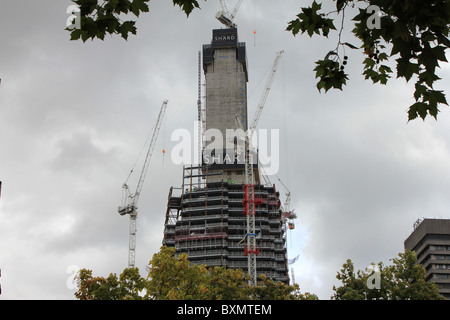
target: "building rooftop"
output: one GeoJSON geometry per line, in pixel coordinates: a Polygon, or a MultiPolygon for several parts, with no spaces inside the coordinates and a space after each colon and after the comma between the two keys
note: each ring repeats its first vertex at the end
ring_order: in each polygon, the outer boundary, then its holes
{"type": "Polygon", "coordinates": [[[405,249],[414,250],[421,240],[427,235],[433,234],[442,235],[450,235],[450,219],[438,219],[424,218],[426,219],[416,221],[414,225],[414,231],[410,235],[404,242],[405,249]]]}

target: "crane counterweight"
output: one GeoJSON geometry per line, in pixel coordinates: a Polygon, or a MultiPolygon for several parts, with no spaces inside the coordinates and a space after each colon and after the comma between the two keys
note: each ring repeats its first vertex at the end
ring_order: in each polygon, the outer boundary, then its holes
{"type": "Polygon", "coordinates": [[[229,12],[225,3],[224,0],[220,0],[221,5],[222,7],[222,11],[217,12],[216,17],[220,22],[229,28],[236,28],[236,24],[234,23],[234,19],[240,6],[242,2],[242,0],[238,0],[232,12],[229,12]]]}

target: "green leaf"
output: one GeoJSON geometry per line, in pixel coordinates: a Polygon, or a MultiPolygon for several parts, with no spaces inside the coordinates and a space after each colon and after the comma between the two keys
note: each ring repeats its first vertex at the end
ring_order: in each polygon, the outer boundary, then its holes
{"type": "Polygon", "coordinates": [[[324,59],[327,60],[331,55],[335,56],[339,55],[334,51],[329,51],[325,57],[324,59]]]}
{"type": "Polygon", "coordinates": [[[413,120],[413,119],[417,118],[418,114],[424,120],[427,115],[427,106],[425,103],[421,102],[416,102],[411,106],[408,112],[409,116],[409,120],[413,120]]]}
{"type": "Polygon", "coordinates": [[[149,8],[146,2],[150,1],[148,0],[133,0],[133,2],[131,4],[131,10],[135,16],[139,17],[140,12],[148,12],[149,10],[149,8]]]}
{"type": "Polygon", "coordinates": [[[124,39],[127,40],[128,36],[128,33],[131,33],[135,35],[136,33],[135,21],[126,21],[120,25],[119,30],[119,31],[124,39]]]}
{"type": "Polygon", "coordinates": [[[322,80],[318,82],[316,86],[320,93],[321,89],[325,89],[326,83],[327,82],[322,80]]]}
{"type": "Polygon", "coordinates": [[[383,73],[383,74],[392,73],[392,69],[389,67],[385,65],[381,65],[379,68],[379,71],[383,73]]]}
{"type": "Polygon", "coordinates": [[[315,77],[318,78],[323,76],[325,72],[325,69],[323,67],[319,66],[317,67],[313,70],[317,72],[316,73],[315,77]]]}
{"type": "Polygon", "coordinates": [[[322,7],[321,3],[318,3],[314,0],[312,4],[312,7],[311,8],[313,12],[316,12],[321,9],[321,5],[322,7]]]}
{"type": "Polygon", "coordinates": [[[416,89],[414,95],[414,96],[417,102],[420,98],[420,97],[424,96],[427,90],[427,87],[420,84],[421,83],[416,83],[415,88],[416,89]]]}
{"type": "Polygon", "coordinates": [[[446,48],[438,45],[438,46],[435,47],[431,49],[432,53],[435,58],[436,59],[442,61],[447,62],[447,60],[445,52],[446,48]]]}
{"type": "Polygon", "coordinates": [[[287,27],[286,30],[287,31],[291,31],[294,36],[296,36],[300,30],[301,28],[301,21],[298,19],[297,19],[289,22],[287,27]]]}
{"type": "Polygon", "coordinates": [[[413,74],[418,74],[419,72],[419,65],[415,63],[410,62],[409,59],[399,58],[397,60],[396,58],[397,64],[397,77],[403,77],[408,81],[410,80],[413,74]]]}
{"type": "Polygon", "coordinates": [[[357,47],[347,42],[343,43],[343,45],[345,45],[352,49],[359,49],[357,47]]]}
{"type": "Polygon", "coordinates": [[[424,82],[430,87],[432,87],[434,82],[435,81],[441,79],[433,73],[426,71],[425,71],[419,74],[419,80],[420,82],[424,82]]]}
{"type": "Polygon", "coordinates": [[[79,5],[80,7],[80,12],[82,16],[85,16],[93,13],[94,11],[98,6],[98,1],[96,0],[78,0],[73,2],[79,5]]]}
{"type": "Polygon", "coordinates": [[[81,38],[83,42],[86,42],[90,37],[89,33],[85,30],[81,30],[81,38]]]}
{"type": "Polygon", "coordinates": [[[126,14],[130,11],[131,7],[131,1],[129,0],[119,0],[119,2],[116,7],[115,10],[116,13],[124,13],[126,14]]]}
{"type": "Polygon", "coordinates": [[[337,0],[336,3],[336,8],[338,12],[340,12],[344,6],[346,4],[347,0],[337,0]]]}
{"type": "Polygon", "coordinates": [[[366,70],[368,68],[373,68],[375,65],[375,60],[374,60],[370,58],[365,58],[363,62],[365,66],[366,70]]]}
{"type": "MultiPolygon", "coordinates": [[[[76,40],[80,39],[82,30],[80,29],[75,29],[71,32],[70,36],[71,35],[70,41],[71,40],[76,40]]],[[[70,29],[65,29],[68,30],[70,29]]]]}
{"type": "Polygon", "coordinates": [[[450,40],[444,35],[438,35],[437,39],[439,44],[443,44],[448,48],[450,48],[450,40]]]}
{"type": "Polygon", "coordinates": [[[121,0],[110,0],[105,3],[104,8],[107,11],[115,11],[116,8],[120,1],[121,0]]]}
{"type": "Polygon", "coordinates": [[[326,93],[329,89],[333,88],[342,90],[342,85],[346,84],[347,76],[343,71],[339,69],[340,67],[339,63],[335,61],[326,58],[323,60],[319,60],[315,62],[317,66],[314,70],[316,73],[316,78],[320,78],[316,86],[320,92],[322,88],[326,93]]]}
{"type": "Polygon", "coordinates": [[[300,32],[305,33],[305,32],[311,37],[315,34],[321,35],[327,37],[330,31],[336,29],[333,23],[333,19],[324,18],[325,14],[318,13],[322,5],[314,1],[311,7],[307,7],[301,8],[302,12],[297,15],[298,19],[290,21],[287,26],[286,31],[291,31],[294,36],[300,32]]]}
{"type": "Polygon", "coordinates": [[[382,61],[388,60],[388,57],[386,53],[384,52],[382,52],[378,54],[378,58],[381,62],[382,61]]]}
{"type": "Polygon", "coordinates": [[[443,91],[434,90],[430,90],[429,93],[429,101],[432,101],[433,105],[436,101],[436,105],[438,103],[446,104],[447,106],[448,104],[446,100],[445,95],[443,92],[443,91]]]}
{"type": "Polygon", "coordinates": [[[199,4],[197,0],[173,0],[173,4],[176,5],[177,5],[185,12],[188,17],[192,11],[196,8],[200,8],[199,4]]]}

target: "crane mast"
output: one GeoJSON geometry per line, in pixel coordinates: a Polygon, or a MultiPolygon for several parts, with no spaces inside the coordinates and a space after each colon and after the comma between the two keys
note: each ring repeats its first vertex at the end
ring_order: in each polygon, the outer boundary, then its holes
{"type": "MultiPolygon", "coordinates": [[[[243,205],[246,218],[246,245],[244,249],[244,255],[248,257],[248,274],[250,275],[249,284],[251,286],[257,286],[257,281],[256,258],[259,252],[256,243],[255,212],[256,214],[255,207],[263,202],[261,199],[255,197],[255,188],[253,162],[253,156],[250,151],[252,138],[253,133],[256,127],[263,109],[269,92],[282,55],[283,55],[284,51],[277,52],[277,54],[272,67],[272,71],[265,87],[263,95],[258,106],[253,120],[245,139],[245,148],[244,152],[245,166],[245,183],[243,187],[244,195],[243,205]]],[[[237,114],[235,118],[237,124],[240,129],[245,130],[237,114]]]]}
{"type": "Polygon", "coordinates": [[[134,194],[130,194],[128,185],[125,182],[123,185],[122,206],[119,206],[118,211],[120,215],[124,215],[129,214],[130,218],[129,231],[129,242],[128,265],[129,269],[135,267],[136,232],[137,230],[136,226],[137,220],[137,205],[145,179],[154,148],[167,105],[168,100],[165,100],[162,105],[154,128],[151,140],[137,186],[134,194]]]}

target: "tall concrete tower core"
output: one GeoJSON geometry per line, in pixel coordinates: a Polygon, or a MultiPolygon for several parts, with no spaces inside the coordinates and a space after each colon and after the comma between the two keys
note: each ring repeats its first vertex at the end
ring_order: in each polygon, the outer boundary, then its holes
{"type": "Polygon", "coordinates": [[[237,29],[233,28],[231,29],[223,29],[213,30],[213,36],[211,44],[203,45],[203,68],[205,73],[206,85],[206,130],[211,129],[218,129],[225,138],[226,129],[236,129],[235,114],[239,115],[242,124],[247,131],[247,89],[248,75],[245,43],[238,42],[237,29]]]}
{"type": "MultiPolygon", "coordinates": [[[[225,173],[220,177],[209,177],[209,182],[227,179],[240,183],[244,183],[244,162],[243,153],[238,155],[238,143],[243,151],[245,139],[242,135],[238,142],[236,133],[240,130],[244,133],[248,130],[247,95],[248,68],[245,43],[239,41],[236,27],[226,29],[217,29],[213,31],[211,44],[203,45],[203,69],[205,74],[206,90],[206,114],[204,162],[209,165],[214,165],[208,170],[221,170],[225,173]],[[240,122],[240,126],[236,120],[236,115],[240,122]]],[[[259,182],[259,176],[256,171],[255,176],[259,182]]],[[[257,156],[254,161],[257,164],[257,156]]]]}

